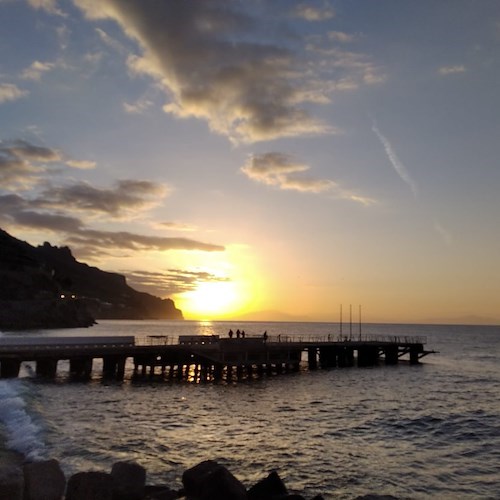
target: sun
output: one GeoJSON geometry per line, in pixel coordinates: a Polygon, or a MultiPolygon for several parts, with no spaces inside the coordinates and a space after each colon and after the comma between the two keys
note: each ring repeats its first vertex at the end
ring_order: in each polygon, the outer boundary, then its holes
{"type": "Polygon", "coordinates": [[[216,282],[204,282],[199,284],[196,289],[185,294],[183,300],[185,309],[187,314],[198,319],[214,319],[229,315],[240,307],[242,298],[238,287],[234,282],[226,281],[220,281],[216,282]]]}

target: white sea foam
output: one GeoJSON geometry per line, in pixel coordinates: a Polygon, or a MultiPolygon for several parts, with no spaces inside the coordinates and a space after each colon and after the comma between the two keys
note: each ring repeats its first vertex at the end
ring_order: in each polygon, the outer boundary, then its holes
{"type": "Polygon", "coordinates": [[[37,460],[45,458],[46,452],[46,448],[41,435],[42,427],[35,422],[30,414],[26,403],[23,397],[23,380],[0,380],[0,424],[4,427],[7,447],[23,454],[26,459],[31,460],[37,460]]]}

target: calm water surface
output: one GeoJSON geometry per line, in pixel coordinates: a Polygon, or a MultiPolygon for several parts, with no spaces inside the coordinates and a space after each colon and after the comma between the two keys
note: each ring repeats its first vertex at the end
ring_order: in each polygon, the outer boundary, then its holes
{"type": "MultiPolygon", "coordinates": [[[[366,493],[391,494],[401,498],[466,498],[499,499],[500,491],[500,327],[405,325],[363,325],[363,333],[393,335],[427,335],[427,347],[441,353],[424,358],[423,364],[307,371],[234,383],[191,383],[157,379],[145,382],[103,383],[96,361],[93,377],[89,383],[69,383],[66,365],[60,361],[57,380],[50,382],[36,380],[31,366],[23,366],[21,379],[0,381],[0,428],[4,449],[16,449],[30,459],[57,458],[68,474],[85,470],[108,470],[116,460],[134,460],[147,468],[149,483],[166,483],[179,488],[182,471],[204,459],[216,459],[226,465],[248,487],[275,468],[291,489],[310,497],[320,493],[327,499],[350,499],[366,493]]],[[[338,325],[322,323],[256,323],[134,322],[104,321],[90,330],[52,330],[38,334],[53,336],[74,335],[138,335],[226,334],[229,329],[244,328],[247,334],[292,335],[338,335],[338,325]]]]}

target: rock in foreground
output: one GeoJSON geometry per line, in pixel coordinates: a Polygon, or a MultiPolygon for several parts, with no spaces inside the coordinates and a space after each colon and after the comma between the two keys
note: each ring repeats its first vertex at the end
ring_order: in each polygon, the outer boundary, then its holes
{"type": "MultiPolygon", "coordinates": [[[[168,485],[147,485],[145,468],[134,462],[119,462],[114,464],[110,472],[95,471],[79,472],[72,475],[66,483],[66,479],[57,460],[47,460],[27,464],[22,467],[0,466],[0,500],[173,500],[177,499],[194,500],[309,500],[299,493],[291,493],[276,471],[272,471],[265,477],[247,489],[226,467],[213,460],[204,461],[185,471],[182,476],[183,488],[172,488],[168,485]]],[[[369,494],[358,498],[363,499],[397,500],[397,497],[373,494],[369,494]]],[[[318,494],[310,500],[324,500],[323,496],[318,494]]]]}

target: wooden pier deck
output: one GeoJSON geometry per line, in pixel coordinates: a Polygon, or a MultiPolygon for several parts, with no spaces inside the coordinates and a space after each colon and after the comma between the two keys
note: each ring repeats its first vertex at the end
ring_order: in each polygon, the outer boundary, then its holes
{"type": "Polygon", "coordinates": [[[421,358],[433,352],[425,349],[426,337],[361,336],[355,340],[342,337],[325,336],[295,337],[281,336],[271,337],[221,338],[217,336],[181,336],[175,340],[165,336],[135,337],[0,337],[0,378],[18,377],[22,362],[36,363],[36,374],[43,377],[54,378],[57,374],[58,362],[64,360],[69,362],[69,373],[72,378],[85,379],[91,378],[94,360],[102,358],[102,376],[107,379],[124,380],[127,361],[133,361],[133,377],[153,377],[161,370],[161,376],[181,379],[212,380],[248,377],[299,370],[302,365],[310,370],[321,368],[366,367],[381,363],[393,365],[406,358],[409,364],[418,364],[421,358]]]}

